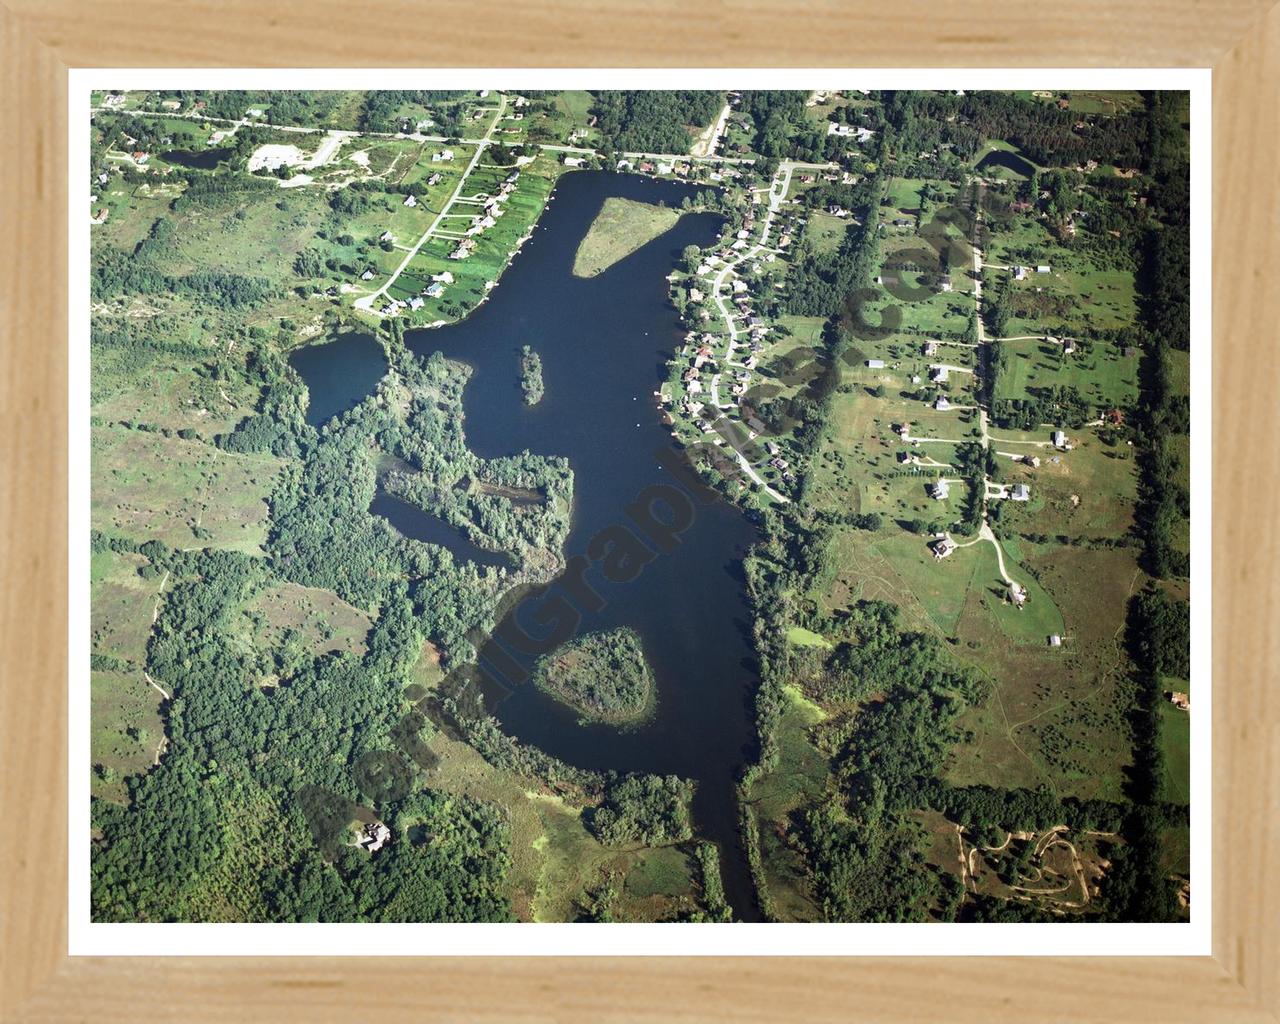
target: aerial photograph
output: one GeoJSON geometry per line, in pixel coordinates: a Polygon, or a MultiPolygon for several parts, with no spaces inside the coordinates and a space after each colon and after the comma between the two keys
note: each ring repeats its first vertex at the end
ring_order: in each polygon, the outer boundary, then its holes
{"type": "Polygon", "coordinates": [[[88,702],[90,915],[93,922],[913,922],[1189,922],[1191,913],[1190,95],[1185,91],[523,90],[453,90],[94,90],[89,117],[89,204],[90,509],[88,702]]]}

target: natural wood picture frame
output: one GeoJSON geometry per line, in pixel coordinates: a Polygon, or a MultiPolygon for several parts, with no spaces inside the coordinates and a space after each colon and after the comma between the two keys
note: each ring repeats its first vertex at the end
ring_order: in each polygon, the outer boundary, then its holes
{"type": "Polygon", "coordinates": [[[1267,278],[1280,261],[1275,114],[1280,96],[1280,11],[1267,0],[1230,0],[1207,8],[1187,0],[1117,6],[1090,0],[1016,9],[988,2],[940,6],[914,0],[902,4],[710,5],[702,10],[664,0],[628,9],[562,0],[543,7],[482,2],[451,13],[387,1],[254,4],[236,0],[196,8],[169,0],[91,4],[69,0],[5,0],[0,7],[0,74],[4,137],[0,219],[10,256],[0,283],[0,633],[5,694],[1,702],[0,1009],[11,1021],[124,1020],[344,1019],[369,1010],[387,1019],[515,1020],[981,1020],[1022,1007],[1055,1020],[1280,1020],[1280,898],[1276,886],[1280,799],[1280,713],[1267,685],[1280,674],[1272,630],[1280,591],[1274,566],[1280,542],[1270,523],[1280,459],[1271,443],[1279,369],[1274,361],[1243,359],[1274,335],[1280,300],[1267,278]],[[67,69],[72,67],[297,66],[1020,66],[1213,66],[1214,504],[1214,954],[1203,958],[670,959],[72,958],[67,955],[67,69]]]}

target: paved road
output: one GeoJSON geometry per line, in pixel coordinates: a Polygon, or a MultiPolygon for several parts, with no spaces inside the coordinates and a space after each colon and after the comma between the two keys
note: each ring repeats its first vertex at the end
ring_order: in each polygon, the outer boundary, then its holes
{"type": "Polygon", "coordinates": [[[373,303],[385,293],[419,252],[421,248],[448,214],[449,210],[460,195],[470,175],[480,160],[496,129],[506,105],[505,95],[500,94],[499,103],[494,118],[486,135],[476,143],[475,152],[455,190],[440,212],[412,249],[407,254],[396,270],[378,290],[355,301],[353,306],[368,311],[372,311],[373,303]]]}

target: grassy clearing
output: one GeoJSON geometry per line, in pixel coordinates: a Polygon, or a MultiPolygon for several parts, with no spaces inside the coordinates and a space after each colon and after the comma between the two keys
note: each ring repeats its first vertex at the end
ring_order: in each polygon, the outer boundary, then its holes
{"type": "Polygon", "coordinates": [[[311,656],[344,652],[359,656],[366,651],[365,639],[371,625],[370,617],[364,612],[346,603],[331,591],[287,582],[268,587],[256,594],[245,610],[252,624],[253,643],[260,649],[271,649],[280,645],[286,633],[292,632],[300,635],[305,648],[311,656]]]}
{"type": "Polygon", "coordinates": [[[608,197],[579,246],[573,265],[573,275],[580,277],[594,277],[615,264],[674,226],[681,214],[678,210],[616,197],[608,197]]]}
{"type": "Polygon", "coordinates": [[[90,748],[91,764],[96,766],[91,777],[91,795],[118,803],[127,802],[126,777],[146,770],[153,765],[164,734],[164,724],[159,711],[162,698],[146,681],[140,668],[131,672],[95,671],[90,673],[90,713],[91,717],[90,748]]]}
{"type": "Polygon", "coordinates": [[[815,252],[826,253],[835,251],[843,240],[849,225],[849,220],[825,213],[817,211],[809,213],[804,235],[812,245],[815,252]]]}
{"type": "Polygon", "coordinates": [[[92,430],[92,486],[91,521],[94,529],[143,541],[155,538],[175,548],[214,547],[259,554],[266,538],[268,523],[267,498],[283,465],[272,456],[231,454],[199,442],[147,432],[113,427],[99,427],[92,430]]]}
{"type": "Polygon", "coordinates": [[[579,918],[581,894],[610,879],[627,879],[638,867],[641,873],[634,884],[619,884],[619,899],[613,910],[618,920],[659,920],[675,909],[693,907],[694,880],[684,852],[673,848],[631,849],[605,847],[586,829],[580,809],[555,796],[529,790],[527,781],[492,766],[469,746],[439,733],[430,740],[430,750],[440,759],[425,780],[430,788],[466,794],[502,807],[510,821],[512,869],[510,876],[510,896],[515,915],[520,921],[565,922],[579,918]]]}
{"type": "Polygon", "coordinates": [[[821,920],[821,913],[808,891],[807,873],[801,855],[787,843],[792,811],[819,802],[828,791],[828,761],[809,739],[809,731],[827,716],[818,706],[805,698],[795,686],[785,686],[786,700],[776,732],[779,752],[778,766],[758,780],[747,795],[760,820],[760,848],[769,892],[779,919],[794,921],[821,920]]]}

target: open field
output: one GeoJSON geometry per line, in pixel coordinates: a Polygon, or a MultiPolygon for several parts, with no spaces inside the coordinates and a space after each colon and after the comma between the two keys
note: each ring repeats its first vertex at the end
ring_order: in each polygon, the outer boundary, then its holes
{"type": "Polygon", "coordinates": [[[90,673],[90,713],[92,726],[90,734],[90,760],[95,769],[91,777],[91,795],[117,803],[124,803],[128,799],[124,779],[152,767],[165,737],[164,723],[159,712],[162,696],[147,682],[140,669],[129,671],[94,671],[90,673]]]}
{"type": "Polygon", "coordinates": [[[343,601],[330,591],[291,583],[280,583],[268,587],[256,594],[245,610],[251,625],[254,644],[259,650],[270,650],[280,646],[288,634],[297,634],[306,653],[313,657],[337,653],[362,654],[366,651],[365,638],[372,622],[367,614],[343,601]]]}
{"type": "Polygon", "coordinates": [[[93,429],[91,521],[95,529],[141,541],[156,538],[175,548],[212,547],[234,549],[257,555],[266,538],[268,510],[266,502],[283,463],[269,455],[232,454],[195,441],[120,428],[102,427],[93,429]]]}
{"type": "Polygon", "coordinates": [[[674,226],[681,214],[678,210],[611,196],[604,203],[578,248],[573,265],[573,273],[581,278],[596,276],[674,226]]]}
{"type": "Polygon", "coordinates": [[[810,729],[827,717],[819,707],[805,698],[796,687],[786,686],[786,701],[776,731],[779,754],[778,767],[763,775],[751,788],[747,798],[759,818],[760,850],[769,892],[778,918],[784,921],[810,921],[820,919],[821,914],[808,891],[808,881],[802,857],[786,840],[792,812],[820,801],[829,789],[828,759],[812,745],[808,734],[810,729]]]}

